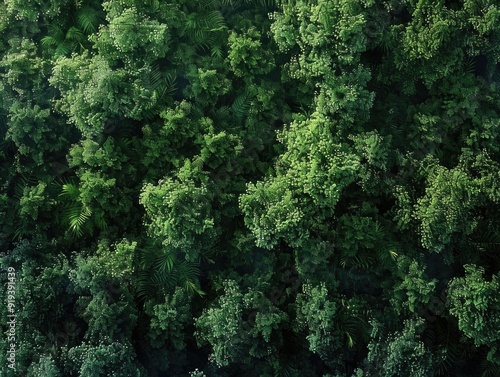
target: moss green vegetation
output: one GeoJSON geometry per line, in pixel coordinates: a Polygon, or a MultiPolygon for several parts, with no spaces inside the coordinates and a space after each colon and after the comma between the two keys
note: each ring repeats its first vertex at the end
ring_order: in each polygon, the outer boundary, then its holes
{"type": "Polygon", "coordinates": [[[500,2],[489,0],[105,0],[3,0],[0,4],[0,259],[6,283],[8,267],[15,270],[15,295],[3,281],[0,291],[0,376],[158,377],[211,376],[361,377],[500,376],[500,2]],[[8,322],[16,314],[15,332],[8,322]]]}

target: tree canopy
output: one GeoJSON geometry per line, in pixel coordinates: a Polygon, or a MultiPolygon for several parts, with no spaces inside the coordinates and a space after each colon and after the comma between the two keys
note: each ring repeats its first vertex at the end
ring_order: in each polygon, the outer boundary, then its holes
{"type": "Polygon", "coordinates": [[[3,0],[0,5],[0,260],[2,266],[0,359],[2,376],[155,376],[294,376],[353,377],[500,376],[500,52],[500,3],[489,0],[180,0],[38,1],[3,0]]]}

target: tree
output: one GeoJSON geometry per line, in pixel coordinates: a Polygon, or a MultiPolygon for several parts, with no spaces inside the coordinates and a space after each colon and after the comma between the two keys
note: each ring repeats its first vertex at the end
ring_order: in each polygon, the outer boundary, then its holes
{"type": "Polygon", "coordinates": [[[476,346],[486,345],[489,349],[488,354],[488,361],[496,364],[500,364],[498,353],[500,337],[497,330],[500,306],[498,298],[496,294],[499,285],[498,274],[492,276],[490,282],[484,278],[484,269],[480,267],[472,265],[465,265],[465,277],[457,277],[452,280],[449,285],[449,303],[450,313],[458,319],[458,326],[465,336],[473,340],[476,346]]]}
{"type": "Polygon", "coordinates": [[[249,365],[256,361],[263,360],[276,352],[276,341],[270,342],[275,338],[275,334],[280,328],[282,323],[287,320],[287,315],[275,307],[265,295],[258,289],[248,289],[245,294],[235,281],[229,280],[223,282],[224,292],[211,307],[204,311],[201,316],[196,319],[196,335],[200,344],[210,344],[213,354],[213,358],[218,366],[226,366],[232,363],[241,363],[245,365],[249,365]]]}
{"type": "Polygon", "coordinates": [[[433,364],[435,356],[428,352],[420,338],[416,333],[417,328],[422,325],[423,322],[407,320],[404,324],[404,328],[400,331],[393,333],[385,333],[382,326],[377,323],[373,323],[372,340],[368,346],[369,352],[366,360],[367,366],[363,375],[370,376],[382,376],[391,377],[400,375],[415,376],[433,376],[433,364]]]}

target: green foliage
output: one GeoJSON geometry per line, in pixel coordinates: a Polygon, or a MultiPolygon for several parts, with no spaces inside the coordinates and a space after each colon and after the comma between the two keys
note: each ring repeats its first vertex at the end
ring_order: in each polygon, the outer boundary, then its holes
{"type": "Polygon", "coordinates": [[[433,376],[433,357],[426,349],[416,332],[419,326],[422,326],[422,322],[407,320],[404,324],[404,328],[400,331],[387,334],[379,323],[373,323],[372,337],[372,341],[368,346],[369,351],[366,361],[368,365],[366,369],[366,376],[374,375],[388,377],[393,377],[402,375],[416,377],[433,376]]]}
{"type": "Polygon", "coordinates": [[[398,268],[402,281],[393,288],[396,298],[392,301],[396,311],[400,314],[403,309],[407,309],[414,314],[418,314],[420,310],[428,305],[434,293],[437,281],[436,279],[430,280],[426,275],[423,267],[417,261],[413,260],[411,261],[403,257],[398,259],[398,268]]]}
{"type": "Polygon", "coordinates": [[[421,241],[423,246],[433,252],[440,252],[451,242],[453,234],[470,235],[475,227],[475,223],[471,216],[471,211],[477,201],[479,190],[477,182],[470,178],[461,168],[449,169],[439,166],[433,165],[432,160],[427,160],[428,172],[428,185],[426,189],[426,195],[418,200],[415,210],[414,215],[421,223],[421,241]]]}
{"type": "Polygon", "coordinates": [[[342,348],[353,348],[364,336],[363,332],[367,331],[367,324],[364,319],[361,310],[361,303],[356,299],[345,300],[341,298],[331,299],[329,292],[324,283],[317,287],[307,284],[303,286],[303,293],[297,294],[297,319],[298,329],[305,329],[310,351],[319,355],[326,365],[335,368],[342,363],[340,356],[342,348]]]}
{"type": "Polygon", "coordinates": [[[92,234],[96,225],[101,230],[107,227],[101,213],[94,214],[90,207],[82,201],[80,188],[77,184],[69,182],[62,185],[60,195],[62,208],[60,221],[63,227],[67,228],[71,232],[77,236],[80,237],[86,234],[92,234]]]}
{"type": "Polygon", "coordinates": [[[62,375],[59,369],[56,365],[52,357],[48,356],[41,356],[39,362],[30,366],[27,376],[30,377],[41,376],[41,375],[49,377],[61,377],[62,375]]]}
{"type": "Polygon", "coordinates": [[[165,56],[169,46],[169,34],[167,25],[151,19],[145,14],[141,12],[135,7],[127,7],[117,12],[119,6],[114,2],[106,2],[102,5],[107,12],[106,18],[109,24],[105,27],[100,28],[93,40],[97,49],[107,59],[121,59],[127,64],[134,66],[138,56],[142,56],[147,61],[152,61],[165,56]]]}
{"type": "Polygon", "coordinates": [[[178,287],[182,287],[184,291],[190,294],[196,293],[200,295],[204,295],[199,283],[199,277],[200,273],[198,263],[186,260],[182,249],[178,249],[167,247],[163,247],[154,243],[140,250],[140,268],[137,283],[137,296],[141,299],[154,297],[172,292],[178,287]]]}
{"type": "MultiPolygon", "coordinates": [[[[33,364],[32,370],[44,369],[57,376],[57,369],[50,360],[40,360],[38,355],[44,355],[48,358],[56,359],[57,355],[56,335],[62,331],[70,319],[65,317],[64,306],[71,300],[66,293],[68,282],[69,263],[67,259],[49,246],[42,246],[22,240],[10,253],[9,257],[2,257],[1,263],[3,271],[7,272],[8,267],[14,268],[15,279],[9,281],[15,285],[14,296],[14,302],[13,313],[6,305],[2,306],[1,316],[2,320],[2,331],[7,335],[8,327],[7,322],[13,319],[6,316],[14,313],[16,325],[13,339],[3,335],[0,345],[2,352],[0,360],[4,366],[3,371],[7,372],[8,368],[7,353],[12,342],[16,344],[16,370],[14,374],[5,374],[10,375],[20,374],[28,375],[28,368],[33,364]]],[[[7,303],[7,284],[3,284],[1,293],[2,301],[7,303]]],[[[74,334],[64,339],[74,340],[74,334]]]]}
{"type": "MultiPolygon", "coordinates": [[[[0,337],[1,375],[94,376],[323,376],[499,376],[498,301],[500,188],[500,80],[500,6],[489,0],[428,1],[424,0],[205,0],[141,1],[4,0],[0,5],[0,252],[4,279],[10,266],[16,269],[16,372],[7,367],[8,337],[0,337]]],[[[0,307],[0,330],[8,336],[8,306],[0,307]]],[[[7,284],[2,284],[0,298],[7,303],[7,284]]]]}
{"type": "Polygon", "coordinates": [[[256,289],[249,289],[247,293],[243,293],[241,289],[235,281],[228,280],[223,283],[224,292],[211,307],[203,311],[202,315],[195,320],[197,338],[200,344],[210,344],[215,362],[220,366],[226,366],[235,361],[249,365],[253,359],[260,359],[268,356],[277,345],[270,342],[272,334],[279,329],[283,322],[287,319],[287,315],[275,307],[268,298],[256,289]],[[249,315],[254,313],[254,321],[245,325],[243,322],[245,315],[249,315]]]}
{"type": "Polygon", "coordinates": [[[146,374],[144,370],[136,365],[134,358],[134,353],[132,345],[118,342],[110,342],[107,344],[102,344],[94,346],[85,343],[68,351],[68,355],[70,370],[82,377],[101,376],[125,377],[128,376],[145,376],[146,374]]]}
{"type": "Polygon", "coordinates": [[[297,296],[297,303],[298,307],[297,320],[302,327],[307,326],[311,333],[306,337],[309,342],[309,347],[312,352],[318,353],[325,358],[328,359],[330,355],[336,353],[342,346],[341,338],[337,337],[338,334],[331,334],[334,329],[334,323],[335,315],[338,309],[336,303],[327,299],[328,291],[324,285],[317,288],[314,288],[308,285],[303,285],[303,293],[297,296]]]}
{"type": "Polygon", "coordinates": [[[241,77],[250,74],[252,75],[269,73],[274,67],[273,56],[271,52],[263,49],[260,40],[262,35],[255,28],[251,28],[241,35],[235,32],[231,32],[228,39],[229,47],[228,60],[235,75],[241,77]]]}
{"type": "Polygon", "coordinates": [[[208,252],[217,234],[215,219],[211,218],[211,195],[207,189],[203,176],[195,180],[191,175],[198,174],[187,161],[185,166],[180,170],[178,179],[166,178],[159,181],[157,185],[148,184],[144,186],[141,194],[140,203],[144,206],[149,219],[148,226],[151,236],[157,239],[165,246],[182,250],[187,261],[196,261],[203,252],[208,252]],[[196,181],[200,179],[200,184],[196,181]]]}
{"type": "MultiPolygon", "coordinates": [[[[10,116],[9,123],[10,127],[7,133],[7,138],[15,143],[20,154],[25,155],[31,155],[40,166],[43,162],[43,154],[44,150],[37,150],[37,146],[46,143],[47,133],[51,132],[51,128],[45,124],[50,118],[50,109],[42,109],[36,105],[31,108],[19,102],[15,102],[10,109],[10,116]]],[[[50,148],[54,146],[46,146],[50,148]]]]}
{"type": "Polygon", "coordinates": [[[190,298],[182,288],[176,288],[175,292],[171,295],[166,295],[162,303],[156,304],[152,301],[148,301],[145,305],[145,312],[151,317],[149,336],[152,347],[160,347],[167,344],[177,350],[182,350],[186,348],[185,335],[185,328],[190,325],[192,321],[192,317],[190,309],[190,298]]]}
{"type": "Polygon", "coordinates": [[[46,190],[47,185],[43,183],[39,183],[36,187],[31,187],[25,186],[23,191],[23,195],[20,200],[20,215],[29,215],[33,220],[37,220],[39,209],[45,205],[47,205],[46,201],[48,198],[44,195],[46,190]]]}
{"type": "Polygon", "coordinates": [[[280,236],[293,246],[300,246],[301,242],[309,237],[312,231],[323,233],[320,225],[322,220],[333,216],[333,210],[340,198],[343,189],[355,181],[359,158],[346,147],[335,143],[329,130],[333,125],[323,116],[316,113],[313,119],[293,123],[288,131],[281,135],[281,140],[287,147],[287,152],[282,155],[277,163],[277,176],[258,183],[249,185],[247,194],[241,196],[241,207],[246,216],[246,223],[256,236],[258,245],[270,248],[276,244],[280,236]]]}
{"type": "Polygon", "coordinates": [[[204,46],[211,48],[215,47],[218,43],[222,35],[222,33],[226,28],[224,17],[220,11],[216,10],[211,10],[207,12],[194,12],[186,15],[183,28],[181,30],[181,35],[186,35],[189,41],[195,45],[204,46]]]}
{"type": "Polygon", "coordinates": [[[99,12],[95,8],[87,6],[83,6],[77,11],[76,16],[78,25],[86,34],[90,34],[96,32],[100,21],[100,16],[99,12]]]}
{"type": "MultiPolygon", "coordinates": [[[[499,325],[498,320],[499,316],[500,304],[497,293],[499,288],[499,284],[498,275],[493,275],[490,281],[486,280],[484,276],[484,268],[472,265],[464,265],[466,276],[454,278],[449,285],[449,301],[450,313],[458,319],[458,325],[460,329],[467,337],[472,339],[477,346],[484,345],[489,346],[492,357],[498,348],[500,339],[497,329],[499,325]]],[[[495,355],[492,361],[499,363],[498,355],[495,355]]]]}

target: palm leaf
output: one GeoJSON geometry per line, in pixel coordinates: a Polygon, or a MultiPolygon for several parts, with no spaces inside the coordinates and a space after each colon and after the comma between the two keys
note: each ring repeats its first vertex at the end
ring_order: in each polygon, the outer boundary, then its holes
{"type": "Polygon", "coordinates": [[[89,34],[96,32],[100,21],[99,12],[94,9],[90,7],[83,7],[78,10],[76,15],[77,23],[79,27],[84,33],[89,34]]]}
{"type": "Polygon", "coordinates": [[[66,40],[73,42],[82,43],[85,39],[86,38],[83,32],[79,29],[73,26],[71,27],[70,27],[66,33],[66,40]]]}
{"type": "Polygon", "coordinates": [[[193,43],[198,46],[204,45],[210,47],[216,43],[221,38],[217,34],[227,28],[226,27],[225,21],[221,12],[215,10],[210,12],[198,13],[193,13],[187,16],[184,27],[183,34],[186,34],[189,40],[193,43]]]}
{"type": "Polygon", "coordinates": [[[48,33],[49,34],[41,39],[42,46],[56,46],[64,42],[65,38],[65,35],[63,31],[58,27],[49,27],[48,33]]]}
{"type": "Polygon", "coordinates": [[[174,287],[176,282],[175,275],[174,273],[160,273],[159,271],[155,271],[151,276],[149,283],[157,288],[166,288],[170,290],[174,287]]]}
{"type": "Polygon", "coordinates": [[[69,200],[77,200],[79,199],[80,191],[78,185],[72,182],[69,182],[62,185],[61,192],[59,196],[63,197],[69,200]]]}
{"type": "Polygon", "coordinates": [[[476,59],[473,57],[469,59],[465,62],[464,71],[464,73],[470,75],[474,74],[476,63],[476,59]]]}
{"type": "Polygon", "coordinates": [[[224,17],[220,11],[215,10],[205,13],[199,13],[197,21],[199,26],[205,30],[210,31],[216,31],[224,29],[226,27],[224,17]]]}
{"type": "MultiPolygon", "coordinates": [[[[62,216],[60,220],[62,226],[68,228],[69,231],[78,237],[81,237],[85,234],[92,234],[93,225],[90,219],[92,216],[92,210],[83,204],[80,200],[80,190],[77,184],[71,181],[62,184],[59,196],[62,200],[62,209],[61,214],[62,216]]],[[[99,216],[95,216],[100,224],[99,228],[103,229],[107,226],[100,223],[104,219],[99,219],[99,216]]]]}
{"type": "Polygon", "coordinates": [[[244,92],[238,95],[235,99],[231,107],[231,109],[233,113],[236,117],[241,119],[247,115],[250,108],[251,103],[251,99],[250,95],[248,91],[244,91],[244,92]]]}
{"type": "Polygon", "coordinates": [[[167,97],[172,97],[176,90],[176,76],[175,72],[171,73],[166,73],[162,72],[158,64],[154,65],[149,69],[144,70],[148,73],[143,76],[142,85],[147,89],[154,92],[156,99],[155,103],[144,109],[142,115],[146,120],[150,120],[158,115],[158,105],[164,106],[164,99],[167,97]]]}
{"type": "Polygon", "coordinates": [[[221,46],[217,45],[211,47],[211,56],[215,58],[221,58],[222,56],[222,50],[221,46]]]}
{"type": "Polygon", "coordinates": [[[475,246],[481,251],[486,252],[490,251],[491,252],[500,252],[500,233],[494,231],[488,226],[480,226],[478,231],[472,242],[474,246],[475,246]]]}
{"type": "Polygon", "coordinates": [[[69,41],[65,41],[57,45],[55,53],[56,56],[61,56],[68,55],[73,51],[76,49],[76,44],[69,41]]]}
{"type": "Polygon", "coordinates": [[[73,207],[69,207],[68,211],[67,211],[70,228],[70,230],[80,237],[83,235],[87,223],[89,219],[93,212],[88,208],[81,206],[76,205],[73,207]]]}
{"type": "Polygon", "coordinates": [[[252,0],[245,0],[245,3],[249,4],[256,3],[262,7],[267,8],[274,8],[278,6],[278,0],[256,0],[258,1],[252,0]]]}
{"type": "Polygon", "coordinates": [[[482,372],[481,377],[496,377],[500,375],[500,365],[498,364],[493,363],[487,360],[487,358],[484,358],[480,363],[480,368],[482,372]]]}
{"type": "Polygon", "coordinates": [[[100,230],[104,230],[108,228],[108,226],[105,220],[104,215],[102,212],[98,212],[100,213],[95,213],[92,217],[93,222],[100,230]]]}
{"type": "Polygon", "coordinates": [[[198,278],[200,274],[199,268],[195,263],[186,261],[178,256],[174,250],[168,250],[157,243],[153,242],[145,247],[139,249],[140,255],[137,296],[141,300],[149,297],[153,297],[160,292],[171,292],[177,287],[183,287],[187,292],[204,295],[204,293],[200,288],[198,278]]]}
{"type": "Polygon", "coordinates": [[[147,0],[146,4],[149,6],[149,10],[153,13],[155,13],[159,11],[160,5],[159,0],[147,0]]]}
{"type": "Polygon", "coordinates": [[[163,274],[166,273],[171,273],[175,262],[175,257],[173,253],[167,252],[165,252],[157,256],[155,261],[153,264],[154,269],[158,272],[163,274]]]}
{"type": "Polygon", "coordinates": [[[49,35],[42,38],[41,41],[42,46],[47,47],[57,46],[58,44],[58,40],[54,37],[49,35]]]}

